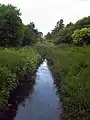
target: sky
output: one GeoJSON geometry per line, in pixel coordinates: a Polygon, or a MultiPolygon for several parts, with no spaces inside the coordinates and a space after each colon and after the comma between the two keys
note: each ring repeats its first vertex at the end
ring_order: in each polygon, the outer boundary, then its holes
{"type": "Polygon", "coordinates": [[[8,4],[8,3],[18,7],[18,9],[19,7],[22,14],[21,17],[24,24],[29,24],[30,22],[34,22],[36,26],[37,29],[45,34],[47,34],[47,32],[51,31],[55,26],[58,20],[59,21],[60,19],[64,19],[64,24],[68,24],[69,22],[73,22],[73,23],[82,18],[90,15],[90,0],[0,0],[0,3],[7,4],[8,4]]]}

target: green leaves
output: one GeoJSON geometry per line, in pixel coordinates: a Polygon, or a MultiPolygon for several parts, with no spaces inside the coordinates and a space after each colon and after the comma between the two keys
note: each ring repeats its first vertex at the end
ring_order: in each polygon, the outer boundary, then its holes
{"type": "Polygon", "coordinates": [[[35,29],[35,24],[32,22],[29,23],[31,24],[25,25],[23,24],[21,18],[20,19],[21,14],[19,9],[17,9],[17,7],[12,6],[14,5],[8,4],[9,5],[0,4],[0,46],[9,47],[16,47],[16,46],[18,47],[22,45],[24,46],[27,45],[31,45],[37,41],[37,38],[39,38],[39,33],[37,29],[35,29]]]}
{"type": "Polygon", "coordinates": [[[64,26],[62,18],[60,21],[58,21],[55,27],[50,34],[50,32],[47,33],[46,38],[50,40],[51,39],[53,40],[51,41],[57,44],[65,43],[69,44],[74,43],[76,45],[83,45],[90,44],[90,39],[89,41],[90,37],[90,29],[89,31],[90,25],[90,16],[86,17],[85,17],[79,20],[75,23],[73,24],[71,21],[69,24],[65,25],[64,26]]]}
{"type": "Polygon", "coordinates": [[[74,31],[74,33],[72,35],[73,43],[79,45],[85,45],[90,43],[90,39],[89,41],[90,37],[90,28],[83,28],[79,30],[78,29],[74,31]]]}
{"type": "Polygon", "coordinates": [[[17,85],[22,81],[22,77],[27,83],[27,79],[24,79],[24,76],[31,75],[34,71],[38,62],[39,56],[40,58],[39,54],[37,54],[33,48],[25,47],[26,48],[15,49],[13,48],[9,49],[5,48],[5,49],[0,48],[0,109],[1,109],[6,105],[7,105],[9,97],[10,97],[10,92],[17,87],[17,85]]]}
{"type": "Polygon", "coordinates": [[[0,5],[0,46],[16,46],[21,45],[22,41],[22,37],[24,34],[24,30],[22,26],[23,26],[22,21],[20,17],[21,13],[20,14],[20,10],[19,10],[15,7],[11,5],[0,5]]]}
{"type": "MultiPolygon", "coordinates": [[[[80,120],[89,120],[90,112],[89,113],[90,107],[90,46],[86,46],[80,47],[72,45],[68,45],[64,44],[58,45],[57,46],[53,44],[53,45],[47,42],[48,43],[37,44],[36,48],[41,55],[48,59],[49,57],[49,61],[53,61],[50,67],[54,73],[56,79],[55,80],[56,85],[57,85],[60,96],[62,95],[63,104],[64,112],[69,118],[66,117],[66,120],[68,119],[73,120],[71,119],[80,120]],[[70,113],[70,117],[69,115],[70,113]]],[[[83,31],[87,29],[82,30],[83,31]]],[[[77,31],[76,32],[77,34],[77,31]]]]}
{"type": "Polygon", "coordinates": [[[31,23],[25,26],[25,33],[22,45],[24,46],[27,45],[31,45],[36,42],[38,37],[39,37],[39,33],[37,29],[35,29],[35,25],[32,21],[31,23]]]}
{"type": "Polygon", "coordinates": [[[7,105],[8,100],[10,96],[10,91],[12,91],[15,87],[16,89],[17,83],[16,75],[13,73],[11,73],[11,72],[7,67],[3,66],[4,67],[0,66],[0,109],[2,109],[3,108],[6,103],[7,105]]]}

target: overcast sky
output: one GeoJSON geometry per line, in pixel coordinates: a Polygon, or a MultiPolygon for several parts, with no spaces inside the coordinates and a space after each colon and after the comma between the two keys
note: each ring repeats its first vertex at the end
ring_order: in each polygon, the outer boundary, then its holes
{"type": "Polygon", "coordinates": [[[90,0],[0,0],[0,3],[8,4],[8,3],[12,4],[16,6],[21,9],[22,14],[21,18],[22,18],[24,24],[27,24],[33,21],[35,23],[36,27],[37,28],[45,34],[51,30],[53,29],[59,19],[60,20],[62,18],[64,19],[64,23],[66,24],[70,22],[74,22],[83,17],[90,15],[90,0]]]}

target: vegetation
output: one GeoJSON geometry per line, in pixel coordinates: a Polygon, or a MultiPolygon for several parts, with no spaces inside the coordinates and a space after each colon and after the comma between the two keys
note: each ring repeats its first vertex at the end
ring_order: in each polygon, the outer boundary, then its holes
{"type": "Polygon", "coordinates": [[[20,14],[20,10],[19,10],[15,7],[11,5],[0,5],[0,46],[16,46],[21,45],[24,34],[23,26],[22,21],[20,17],[21,13],[20,14]]]}
{"type": "Polygon", "coordinates": [[[57,78],[55,82],[56,82],[58,88],[58,92],[63,95],[62,96],[64,111],[63,116],[62,114],[62,119],[69,120],[89,120],[90,118],[89,112],[90,108],[90,94],[89,96],[90,90],[90,66],[90,56],[89,58],[90,50],[90,46],[88,46],[90,43],[90,16],[89,16],[79,20],[75,23],[70,22],[69,24],[65,25],[64,24],[64,20],[62,19],[59,21],[57,23],[55,27],[52,31],[47,33],[47,35],[45,36],[48,42],[45,42],[41,44],[37,44],[36,48],[43,57],[46,57],[51,65],[52,70],[55,76],[55,78],[57,78]],[[64,45],[62,44],[63,42],[64,44],[64,45]]]}
{"type": "Polygon", "coordinates": [[[83,28],[79,30],[78,29],[74,31],[73,35],[72,33],[73,42],[74,44],[79,45],[85,45],[90,44],[90,28],[83,28]]]}
{"type": "Polygon", "coordinates": [[[52,39],[52,42],[57,43],[55,44],[66,43],[70,44],[72,43],[76,44],[77,43],[78,45],[90,44],[89,40],[89,36],[87,34],[88,34],[89,34],[90,22],[90,16],[83,18],[79,20],[75,23],[74,24],[71,22],[65,26],[63,22],[65,22],[61,19],[62,20],[58,21],[55,27],[52,31],[53,32],[49,33],[51,32],[47,33],[46,37],[48,40],[52,39]],[[72,34],[75,34],[73,35],[75,39],[73,40],[72,34]],[[80,36],[76,38],[75,38],[76,36],[80,36]],[[84,41],[84,44],[82,42],[80,41],[84,41]],[[87,32],[87,33],[86,35],[86,30],[87,32]],[[79,42],[74,42],[77,41],[79,42]],[[84,37],[83,35],[84,33],[84,37]],[[78,40],[75,40],[76,39],[78,40]],[[85,40],[82,40],[83,39],[85,40]]]}
{"type": "Polygon", "coordinates": [[[31,45],[36,42],[39,36],[39,33],[37,29],[35,29],[35,25],[32,21],[30,24],[26,25],[23,24],[21,18],[20,19],[21,14],[19,9],[10,4],[6,5],[2,4],[0,4],[0,48],[1,46],[0,51],[0,110],[4,108],[4,107],[8,102],[9,97],[12,90],[17,87],[18,84],[24,79],[26,80],[34,71],[36,67],[36,65],[38,61],[39,55],[32,49],[34,48],[20,48],[21,46],[30,45],[31,45]]]}
{"type": "Polygon", "coordinates": [[[62,96],[64,111],[62,118],[66,120],[89,120],[90,118],[89,114],[90,106],[90,56],[89,58],[90,50],[90,46],[78,47],[73,46],[71,45],[67,45],[63,44],[56,46],[53,44],[47,43],[43,43],[41,44],[37,44],[36,47],[37,50],[41,55],[46,57],[49,61],[51,66],[52,71],[53,71],[56,78],[56,83],[58,88],[58,92],[63,95],[62,96]]]}
{"type": "MultiPolygon", "coordinates": [[[[32,45],[36,42],[39,37],[39,33],[37,29],[35,29],[35,25],[32,21],[30,24],[26,25],[23,24],[21,18],[20,19],[21,14],[19,9],[10,4],[6,5],[2,4],[0,4],[0,48],[1,46],[0,51],[0,110],[4,108],[7,104],[10,96],[11,91],[13,91],[15,87],[16,88],[18,84],[20,84],[23,80],[27,80],[29,76],[33,73],[36,67],[38,61],[39,55],[39,54],[34,51],[32,47],[30,48],[24,47],[26,48],[19,48],[22,46],[28,45],[32,45]]],[[[26,82],[28,81],[24,81],[26,82]]]]}
{"type": "Polygon", "coordinates": [[[24,38],[22,44],[23,46],[27,45],[31,45],[37,42],[38,36],[39,38],[39,33],[37,29],[35,29],[35,25],[32,21],[31,23],[25,26],[25,31],[24,35],[25,33],[24,38]]]}
{"type": "Polygon", "coordinates": [[[0,57],[1,55],[0,60],[0,109],[2,109],[7,105],[8,101],[8,100],[10,96],[11,91],[16,88],[18,84],[20,84],[24,79],[24,82],[27,82],[28,77],[30,77],[35,70],[36,68],[37,62],[38,64],[39,54],[37,54],[33,48],[30,48],[26,47],[24,48],[15,49],[13,48],[9,49],[5,48],[6,49],[0,48],[0,57]]]}
{"type": "Polygon", "coordinates": [[[31,45],[31,43],[35,43],[35,40],[37,40],[39,36],[39,34],[38,30],[35,29],[35,25],[32,21],[30,24],[26,25],[23,24],[21,19],[20,16],[21,14],[19,9],[18,8],[11,5],[4,5],[4,4],[2,5],[1,3],[0,8],[0,46],[9,47],[17,47],[23,45],[23,46],[27,45],[31,45]]]}
{"type": "MultiPolygon", "coordinates": [[[[65,119],[74,120],[89,120],[90,118],[89,114],[90,106],[90,74],[90,56],[89,58],[90,50],[90,46],[87,45],[90,44],[90,16],[89,16],[79,20],[75,23],[70,22],[69,24],[65,25],[64,24],[64,20],[62,19],[58,21],[54,29],[46,35],[46,38],[49,42],[40,43],[35,46],[35,48],[40,54],[48,59],[50,63],[52,70],[55,74],[56,78],[57,78],[55,82],[57,83],[58,91],[60,93],[62,93],[63,104],[64,110],[64,116],[61,116],[65,119]],[[61,43],[68,43],[66,44],[57,45],[61,43]],[[79,45],[83,47],[75,46],[73,45],[79,45]]],[[[39,55],[32,47],[26,47],[21,48],[19,47],[27,45],[31,46],[42,36],[42,32],[40,32],[35,28],[35,24],[31,21],[30,24],[26,25],[23,24],[21,18],[20,19],[21,14],[19,9],[18,8],[11,5],[6,5],[0,4],[0,57],[0,110],[4,108],[7,104],[10,96],[11,91],[15,89],[24,79],[25,83],[29,77],[34,71],[36,67],[36,65],[40,56],[39,55]]]]}

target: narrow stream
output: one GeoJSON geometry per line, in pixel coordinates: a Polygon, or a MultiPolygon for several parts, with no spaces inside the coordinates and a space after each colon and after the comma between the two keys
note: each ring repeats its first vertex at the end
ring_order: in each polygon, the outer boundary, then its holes
{"type": "MultiPolygon", "coordinates": [[[[61,106],[61,104],[60,99],[56,93],[57,93],[57,90],[54,84],[54,81],[50,70],[47,64],[47,60],[45,60],[40,66],[37,70],[36,75],[36,81],[32,89],[29,89],[29,85],[25,87],[23,87],[22,92],[24,89],[24,94],[22,96],[21,94],[21,90],[17,91],[18,93],[17,98],[20,99],[18,103],[17,101],[17,104],[13,103],[11,111],[6,115],[9,116],[2,120],[60,120],[61,106]],[[26,92],[25,91],[28,91],[28,93],[26,92]],[[22,98],[19,98],[20,97],[22,98]]],[[[16,97],[14,100],[15,101],[16,97]]]]}

